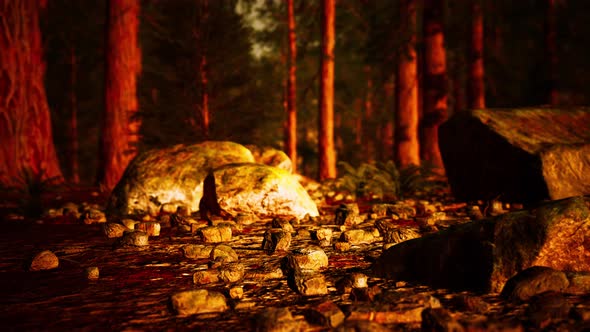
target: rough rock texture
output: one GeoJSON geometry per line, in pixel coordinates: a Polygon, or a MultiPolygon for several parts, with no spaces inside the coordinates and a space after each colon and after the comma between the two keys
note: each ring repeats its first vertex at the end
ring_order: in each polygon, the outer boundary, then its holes
{"type": "Polygon", "coordinates": [[[221,312],[226,310],[229,308],[226,302],[226,298],[221,293],[202,289],[196,289],[177,293],[171,296],[171,302],[173,310],[180,315],[189,315],[202,313],[221,312]]]}
{"type": "Polygon", "coordinates": [[[457,113],[440,127],[440,147],[447,175],[454,194],[460,200],[492,199],[499,196],[506,201],[532,203],[546,198],[557,199],[580,195],[590,194],[590,108],[560,109],[533,108],[504,110],[491,109],[457,113]]]}
{"type": "Polygon", "coordinates": [[[506,281],[520,271],[532,266],[547,266],[557,270],[574,271],[590,271],[590,196],[582,196],[558,201],[550,202],[533,209],[509,213],[490,219],[471,222],[453,227],[443,231],[400,243],[385,251],[376,262],[373,268],[377,275],[395,280],[416,281],[439,287],[485,291],[500,292],[506,281]]]}
{"type": "Polygon", "coordinates": [[[569,286],[569,282],[566,273],[546,267],[538,266],[533,266],[520,272],[508,280],[502,290],[501,296],[514,301],[525,301],[538,294],[549,291],[562,292],[569,286]]]}
{"type": "Polygon", "coordinates": [[[107,214],[112,215],[145,214],[155,214],[159,212],[162,205],[167,203],[174,202],[187,205],[191,211],[197,211],[203,190],[202,183],[204,178],[212,169],[229,163],[248,162],[254,162],[254,158],[248,149],[237,143],[222,141],[208,141],[197,144],[191,145],[178,145],[168,148],[151,150],[138,155],[127,168],[122,178],[113,191],[108,204],[107,214]]]}
{"type": "Polygon", "coordinates": [[[253,155],[256,162],[262,164],[273,166],[283,169],[291,173],[292,171],[292,162],[285,152],[271,147],[259,147],[255,145],[246,145],[253,155]]]}
{"type": "Polygon", "coordinates": [[[59,260],[57,256],[52,252],[48,250],[46,250],[39,253],[34,256],[29,267],[29,271],[38,271],[54,269],[59,266],[59,260]]]}
{"type": "MultiPolygon", "coordinates": [[[[306,215],[319,216],[318,208],[307,192],[294,176],[286,171],[276,167],[252,163],[242,163],[223,166],[218,168],[213,171],[215,182],[214,188],[205,188],[204,192],[203,201],[210,201],[208,196],[216,193],[220,209],[233,216],[243,213],[249,213],[261,218],[280,216],[291,216],[301,219],[306,215]]],[[[210,210],[216,210],[213,206],[210,210]]]]}

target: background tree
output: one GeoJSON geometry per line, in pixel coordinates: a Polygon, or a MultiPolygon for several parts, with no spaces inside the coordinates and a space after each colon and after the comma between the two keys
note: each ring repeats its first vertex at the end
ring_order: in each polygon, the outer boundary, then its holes
{"type": "Polygon", "coordinates": [[[287,0],[288,39],[288,62],[287,92],[286,96],[287,116],[285,142],[285,151],[292,161],[293,168],[293,172],[297,173],[297,121],[296,98],[296,65],[297,55],[296,32],[296,26],[294,8],[294,0],[287,0]]]}
{"type": "Polygon", "coordinates": [[[32,0],[1,0],[0,5],[0,73],[0,146],[0,184],[7,186],[21,186],[25,184],[23,181],[33,180],[38,181],[52,180],[59,183],[63,180],[54,145],[49,109],[44,84],[45,63],[42,57],[43,51],[38,17],[43,2],[32,0]]]}
{"type": "Polygon", "coordinates": [[[472,109],[480,109],[485,108],[485,89],[484,76],[485,72],[484,65],[484,36],[483,15],[482,11],[481,0],[471,0],[471,19],[469,59],[468,98],[468,107],[472,109]]]}
{"type": "Polygon", "coordinates": [[[105,106],[100,151],[100,162],[98,179],[102,188],[109,191],[116,185],[131,159],[136,155],[140,123],[137,117],[138,103],[136,92],[137,78],[141,70],[141,55],[138,43],[139,11],[139,0],[109,0],[107,7],[107,45],[106,49],[105,106]]]}
{"type": "Polygon", "coordinates": [[[200,118],[202,135],[205,139],[209,138],[210,124],[209,93],[208,91],[209,87],[209,67],[207,61],[207,41],[209,38],[209,28],[208,26],[209,10],[208,0],[198,0],[197,10],[200,12],[196,15],[196,23],[193,29],[193,33],[197,47],[197,53],[201,55],[197,60],[199,72],[198,78],[201,97],[197,113],[200,118]]]}
{"type": "Polygon", "coordinates": [[[336,153],[334,143],[334,55],[335,33],[335,0],[322,0],[322,8],[321,12],[322,24],[322,36],[321,71],[319,102],[319,138],[318,142],[319,162],[319,176],[320,180],[336,177],[336,153]]]}
{"type": "Polygon", "coordinates": [[[438,144],[438,127],[447,119],[447,93],[448,89],[447,84],[447,67],[444,25],[443,21],[444,17],[445,4],[445,0],[424,0],[424,7],[423,21],[424,27],[424,47],[425,51],[424,58],[424,87],[423,102],[422,133],[421,148],[422,160],[430,164],[439,170],[444,171],[444,168],[438,144]]]}
{"type": "Polygon", "coordinates": [[[417,66],[416,41],[417,17],[415,0],[401,0],[400,13],[402,17],[402,28],[407,38],[401,54],[399,56],[396,80],[397,108],[395,127],[395,148],[396,160],[400,166],[420,165],[418,130],[419,115],[418,106],[418,77],[417,66]]]}
{"type": "Polygon", "coordinates": [[[557,60],[556,37],[556,13],[555,4],[556,0],[546,0],[545,33],[545,41],[547,64],[548,77],[547,82],[547,104],[552,105],[558,105],[558,93],[556,85],[556,75],[558,58],[557,60]]]}

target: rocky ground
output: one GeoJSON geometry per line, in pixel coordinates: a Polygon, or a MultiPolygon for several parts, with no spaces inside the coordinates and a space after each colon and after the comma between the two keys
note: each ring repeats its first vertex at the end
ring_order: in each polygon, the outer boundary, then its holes
{"type": "Polygon", "coordinates": [[[549,292],[518,302],[505,299],[498,294],[480,294],[434,289],[406,282],[374,278],[370,267],[385,248],[400,241],[519,207],[494,204],[471,205],[454,201],[447,195],[434,195],[424,200],[410,199],[400,202],[358,202],[342,206],[344,196],[329,195],[320,206],[321,217],[298,220],[258,220],[243,216],[233,219],[213,219],[210,223],[177,211],[155,219],[121,221],[127,225],[147,232],[117,237],[125,230],[106,223],[102,212],[105,199],[88,192],[73,192],[53,196],[45,202],[46,215],[39,219],[23,218],[17,211],[19,197],[7,196],[2,200],[2,231],[0,237],[0,323],[3,330],[101,330],[314,331],[386,331],[439,330],[468,331],[579,330],[590,329],[590,294],[569,295],[558,292],[549,292]],[[34,255],[47,250],[54,254],[34,261],[34,255]]]}

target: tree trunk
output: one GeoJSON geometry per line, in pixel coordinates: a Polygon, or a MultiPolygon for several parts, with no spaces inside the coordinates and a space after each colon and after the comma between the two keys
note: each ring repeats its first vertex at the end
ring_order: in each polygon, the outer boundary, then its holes
{"type": "Polygon", "coordinates": [[[210,135],[210,120],[209,97],[209,81],[208,77],[209,75],[207,59],[207,51],[205,38],[203,36],[208,23],[209,11],[208,0],[201,0],[199,4],[201,11],[197,36],[197,43],[200,50],[199,72],[200,74],[201,98],[200,103],[200,113],[202,128],[202,134],[205,139],[208,139],[210,135]]]}
{"type": "Polygon", "coordinates": [[[471,26],[471,38],[469,63],[470,67],[468,81],[468,107],[472,109],[481,109],[485,108],[485,101],[484,68],[483,57],[484,37],[482,8],[481,7],[480,0],[472,0],[471,9],[472,19],[471,26]]]}
{"type": "Polygon", "coordinates": [[[75,51],[76,50],[72,47],[70,51],[70,65],[71,69],[70,76],[70,120],[68,126],[69,152],[70,182],[77,185],[79,182],[79,165],[78,161],[79,145],[78,137],[77,104],[76,88],[77,86],[77,61],[75,51]]]}
{"type": "Polygon", "coordinates": [[[287,0],[288,14],[288,68],[287,91],[287,118],[286,141],[286,152],[292,162],[293,173],[297,173],[297,123],[296,100],[296,59],[297,55],[296,38],[296,30],[294,8],[294,0],[287,0]]]}
{"type": "Polygon", "coordinates": [[[105,109],[102,127],[101,156],[98,179],[102,189],[108,191],[112,190],[119,180],[131,159],[136,156],[140,122],[137,118],[138,104],[136,93],[136,81],[141,69],[141,55],[137,38],[138,30],[139,0],[109,0],[107,6],[107,28],[105,87],[105,109]]]}
{"type": "Polygon", "coordinates": [[[319,105],[319,179],[323,180],[336,177],[336,153],[334,147],[334,53],[335,35],[334,31],[335,15],[335,0],[322,0],[322,13],[321,24],[322,28],[321,57],[321,71],[319,105]]]}
{"type": "Polygon", "coordinates": [[[547,103],[554,106],[558,104],[558,93],[556,87],[556,77],[557,63],[556,42],[555,19],[555,0],[546,0],[546,10],[545,33],[545,42],[548,72],[547,93],[547,103]]]}
{"type": "Polygon", "coordinates": [[[38,18],[41,2],[34,0],[0,0],[0,143],[0,184],[7,186],[23,187],[26,181],[47,181],[62,182],[63,180],[54,145],[49,108],[47,102],[44,81],[45,65],[42,58],[42,44],[38,18]]]}
{"type": "Polygon", "coordinates": [[[407,42],[399,59],[398,68],[398,72],[396,76],[397,110],[397,114],[395,124],[395,156],[399,166],[403,167],[420,164],[419,152],[418,129],[419,114],[418,107],[418,90],[417,59],[415,43],[416,41],[416,0],[403,0],[401,5],[402,21],[403,28],[409,37],[407,42]]]}
{"type": "Polygon", "coordinates": [[[366,75],[366,89],[364,101],[364,108],[363,131],[362,140],[365,157],[365,160],[370,161],[375,159],[373,146],[376,130],[375,126],[375,122],[373,119],[374,115],[373,88],[372,71],[370,66],[366,65],[364,70],[366,75]]]}
{"type": "Polygon", "coordinates": [[[425,0],[424,5],[424,29],[425,37],[424,41],[425,45],[424,68],[425,68],[423,101],[424,107],[424,114],[422,120],[422,160],[432,165],[442,173],[444,173],[444,167],[439,149],[438,138],[438,127],[447,119],[448,98],[447,94],[448,90],[446,63],[446,55],[443,26],[444,8],[444,0],[425,0]]]}

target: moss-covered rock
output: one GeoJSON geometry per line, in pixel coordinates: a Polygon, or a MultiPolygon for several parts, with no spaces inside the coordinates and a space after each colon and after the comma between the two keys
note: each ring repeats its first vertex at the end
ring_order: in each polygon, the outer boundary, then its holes
{"type": "Polygon", "coordinates": [[[520,271],[532,266],[544,266],[563,271],[590,271],[590,196],[583,196],[547,203],[534,209],[509,213],[490,219],[476,221],[450,228],[444,231],[400,243],[385,251],[377,261],[373,268],[377,275],[393,279],[419,282],[438,287],[484,291],[500,292],[507,280],[520,271]]]}
{"type": "Polygon", "coordinates": [[[122,178],[113,191],[108,204],[107,213],[111,215],[150,214],[158,213],[162,205],[171,202],[178,202],[188,207],[192,211],[197,211],[203,190],[202,182],[206,175],[213,169],[229,163],[246,162],[254,162],[254,158],[250,150],[239,144],[225,141],[207,141],[198,144],[188,145],[177,145],[169,148],[152,150],[139,154],[128,166],[122,178]]]}
{"type": "Polygon", "coordinates": [[[211,201],[210,196],[216,195],[216,200],[221,210],[233,216],[243,213],[253,214],[261,218],[280,216],[289,216],[301,219],[307,214],[311,216],[319,216],[318,210],[316,205],[294,175],[283,169],[271,166],[253,163],[229,164],[215,169],[212,174],[214,178],[214,191],[206,189],[203,201],[211,201]]]}
{"type": "Polygon", "coordinates": [[[488,109],[457,113],[441,126],[439,139],[441,152],[449,182],[456,197],[461,200],[493,199],[499,197],[505,201],[525,203],[534,203],[547,198],[557,199],[590,194],[590,108],[559,109],[541,108],[526,108],[522,109],[488,109]]]}

